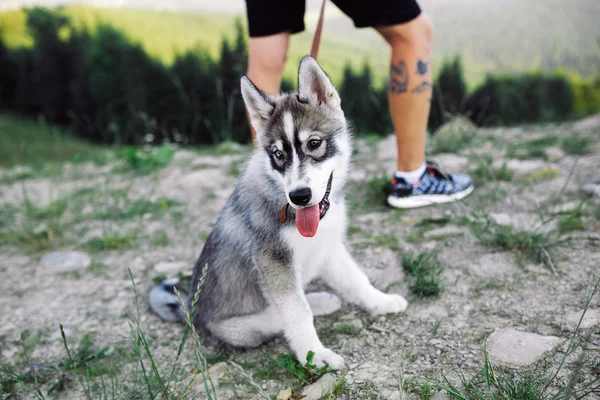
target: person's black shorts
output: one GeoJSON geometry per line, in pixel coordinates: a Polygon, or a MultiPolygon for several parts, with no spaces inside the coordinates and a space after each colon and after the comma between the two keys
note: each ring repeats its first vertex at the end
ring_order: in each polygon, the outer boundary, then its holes
{"type": "MultiPolygon", "coordinates": [[[[297,33],[304,30],[305,0],[246,0],[248,27],[250,37],[257,37],[273,35],[283,32],[297,33]]],[[[371,27],[400,24],[411,21],[422,12],[416,0],[331,0],[337,7],[353,20],[354,24],[357,28],[371,27]]]]}

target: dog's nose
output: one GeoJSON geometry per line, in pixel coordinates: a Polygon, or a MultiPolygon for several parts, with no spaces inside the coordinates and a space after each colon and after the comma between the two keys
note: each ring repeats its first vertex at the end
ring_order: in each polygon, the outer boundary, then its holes
{"type": "Polygon", "coordinates": [[[289,193],[290,200],[296,205],[301,206],[307,205],[312,196],[311,189],[307,187],[297,189],[289,193]]]}

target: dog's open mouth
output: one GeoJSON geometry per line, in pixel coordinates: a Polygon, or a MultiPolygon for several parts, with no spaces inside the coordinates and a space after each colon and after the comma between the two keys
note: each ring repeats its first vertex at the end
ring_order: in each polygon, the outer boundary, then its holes
{"type": "MultiPolygon", "coordinates": [[[[295,220],[297,228],[300,234],[305,237],[312,237],[317,233],[319,222],[326,214],[330,206],[329,197],[331,190],[333,173],[331,174],[328,181],[326,191],[323,198],[319,203],[312,206],[302,208],[296,210],[296,216],[295,220]]],[[[282,209],[280,215],[280,222],[284,223],[287,219],[287,213],[289,205],[287,202],[282,209]]]]}

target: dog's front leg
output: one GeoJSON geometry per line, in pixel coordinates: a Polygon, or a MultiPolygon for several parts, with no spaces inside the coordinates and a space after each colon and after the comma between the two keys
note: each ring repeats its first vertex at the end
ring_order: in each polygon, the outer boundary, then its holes
{"type": "Polygon", "coordinates": [[[263,259],[258,268],[260,275],[263,292],[269,303],[276,307],[283,326],[283,332],[292,351],[300,361],[304,363],[309,351],[313,351],[315,355],[313,362],[320,367],[327,363],[332,369],[341,369],[344,364],[344,359],[329,349],[325,348],[318,337],[314,324],[313,315],[306,298],[301,281],[291,266],[269,260],[265,263],[263,259]]]}
{"type": "Polygon", "coordinates": [[[394,294],[386,294],[375,288],[370,282],[366,275],[357,264],[349,252],[344,244],[340,241],[335,247],[335,251],[331,252],[330,262],[322,271],[322,277],[331,288],[336,291],[348,302],[355,304],[364,309],[373,315],[377,315],[402,312],[407,308],[408,303],[402,296],[394,294]]]}

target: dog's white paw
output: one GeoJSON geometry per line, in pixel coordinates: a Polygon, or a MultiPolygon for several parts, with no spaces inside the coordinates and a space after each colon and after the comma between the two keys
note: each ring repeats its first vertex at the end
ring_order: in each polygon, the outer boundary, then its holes
{"type": "Polygon", "coordinates": [[[332,369],[337,370],[343,368],[344,364],[344,359],[338,355],[334,352],[326,348],[322,348],[314,352],[316,353],[314,357],[313,362],[318,368],[322,367],[327,363],[332,369]]]}
{"type": "Polygon", "coordinates": [[[367,310],[371,315],[378,315],[403,312],[407,309],[408,303],[405,298],[399,295],[395,294],[389,294],[382,293],[375,300],[368,305],[367,310]]]}

